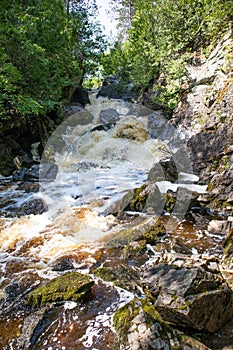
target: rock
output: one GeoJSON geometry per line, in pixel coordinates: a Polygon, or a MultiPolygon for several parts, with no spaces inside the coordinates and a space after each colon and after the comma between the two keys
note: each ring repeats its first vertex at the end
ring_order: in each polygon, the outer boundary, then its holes
{"type": "Polygon", "coordinates": [[[120,215],[125,211],[131,211],[146,212],[155,213],[159,215],[161,214],[164,204],[164,202],[160,192],[157,185],[150,182],[148,182],[138,188],[130,191],[125,195],[124,195],[122,199],[121,208],[118,215],[120,215]]]}
{"type": "Polygon", "coordinates": [[[65,109],[65,113],[67,117],[81,111],[83,111],[84,107],[79,103],[74,103],[76,104],[71,104],[66,107],[65,109]]]}
{"type": "Polygon", "coordinates": [[[87,125],[92,123],[94,119],[94,116],[86,110],[85,109],[77,112],[68,117],[62,124],[63,126],[63,130],[65,131],[67,127],[68,126],[72,127],[76,127],[78,125],[87,125]]]}
{"type": "Polygon", "coordinates": [[[109,130],[116,125],[115,123],[112,123],[108,124],[100,124],[93,126],[90,130],[90,132],[99,131],[107,131],[109,130]]]}
{"type": "Polygon", "coordinates": [[[103,110],[102,110],[99,115],[100,122],[104,124],[110,124],[115,123],[120,119],[119,114],[115,109],[111,108],[103,110]]]}
{"type": "MultiPolygon", "coordinates": [[[[132,116],[132,115],[138,117],[148,117],[148,119],[149,119],[151,115],[155,115],[153,114],[158,112],[155,112],[151,109],[141,104],[132,104],[131,103],[130,108],[127,114],[127,115],[132,116]]],[[[148,123],[148,128],[150,133],[149,125],[148,123]]]]}
{"type": "Polygon", "coordinates": [[[226,232],[224,241],[223,243],[224,249],[221,261],[221,271],[224,276],[227,280],[228,282],[231,286],[232,289],[233,285],[233,277],[232,273],[233,269],[233,226],[231,221],[231,226],[224,232],[226,232]]]}
{"type": "Polygon", "coordinates": [[[34,214],[34,215],[41,214],[49,210],[45,202],[40,198],[34,198],[28,200],[20,206],[20,208],[16,210],[14,210],[17,216],[20,216],[34,214]]]}
{"type": "Polygon", "coordinates": [[[139,97],[139,93],[135,91],[133,91],[133,86],[131,82],[129,81],[123,81],[123,80],[119,78],[118,74],[113,75],[106,78],[105,79],[101,88],[97,95],[97,97],[101,96],[103,97],[107,97],[111,99],[122,99],[122,100],[131,102],[135,100],[139,97]]]}
{"type": "Polygon", "coordinates": [[[153,114],[149,115],[148,120],[148,125],[147,125],[150,135],[154,138],[158,138],[160,139],[161,134],[166,125],[168,121],[168,120],[164,118],[163,113],[160,111],[155,111],[157,112],[153,112],[153,114]]]}
{"type": "Polygon", "coordinates": [[[35,193],[39,192],[40,188],[39,183],[31,182],[23,182],[21,183],[20,183],[16,189],[20,191],[24,191],[26,193],[35,193]]]}
{"type": "Polygon", "coordinates": [[[34,160],[25,152],[21,152],[24,154],[18,155],[14,158],[14,164],[17,169],[20,169],[24,167],[27,168],[29,168],[33,166],[33,164],[35,164],[34,160]]]}
{"type": "Polygon", "coordinates": [[[163,181],[169,181],[174,182],[179,179],[178,178],[178,167],[176,163],[173,158],[169,158],[171,159],[163,159],[161,160],[155,164],[153,166],[149,172],[148,177],[148,181],[154,181],[152,182],[163,181]]]}
{"type": "Polygon", "coordinates": [[[124,119],[117,125],[113,137],[117,138],[121,138],[138,141],[139,142],[143,142],[150,138],[148,132],[143,124],[135,118],[131,117],[127,117],[129,118],[124,119]]]}
{"type": "Polygon", "coordinates": [[[37,288],[28,294],[28,304],[32,306],[33,308],[37,308],[47,304],[52,303],[64,301],[71,301],[80,302],[84,300],[87,295],[90,291],[94,283],[92,279],[87,275],[82,274],[77,272],[70,272],[51,280],[47,282],[42,286],[37,288]]]}
{"type": "Polygon", "coordinates": [[[55,180],[58,172],[58,168],[57,164],[53,163],[41,163],[39,167],[39,177],[40,181],[51,181],[55,180]]]}
{"type": "Polygon", "coordinates": [[[56,271],[63,271],[75,269],[74,268],[73,262],[71,258],[62,258],[61,260],[54,265],[53,270],[56,271]]]}
{"type": "Polygon", "coordinates": [[[208,347],[196,339],[174,328],[168,323],[164,322],[161,317],[148,298],[144,299],[139,299],[135,298],[127,304],[116,311],[113,318],[113,324],[119,340],[120,348],[127,350],[156,350],[160,349],[167,350],[173,349],[188,350],[208,350],[208,347]]]}
{"type": "Polygon", "coordinates": [[[30,168],[29,169],[25,168],[21,168],[21,169],[14,172],[13,175],[13,180],[16,181],[36,181],[41,180],[52,181],[56,178],[58,170],[58,166],[56,164],[52,163],[42,163],[39,165],[34,165],[30,168]]]}
{"type": "Polygon", "coordinates": [[[223,326],[232,316],[232,307],[233,303],[232,292],[223,279],[220,274],[213,274],[200,267],[184,267],[180,268],[166,264],[161,264],[148,270],[144,275],[144,282],[150,292],[157,297],[154,305],[164,320],[173,324],[185,327],[192,328],[203,331],[215,332],[223,326]]]}
{"type": "Polygon", "coordinates": [[[111,237],[108,243],[110,246],[121,247],[131,242],[140,242],[145,241],[149,244],[154,244],[162,237],[166,234],[166,230],[162,222],[158,217],[154,216],[149,218],[139,218],[135,220],[129,225],[124,229],[121,228],[120,232],[115,232],[117,233],[112,232],[111,237]]]}
{"type": "Polygon", "coordinates": [[[95,275],[103,280],[108,282],[112,282],[116,286],[132,292],[136,292],[140,294],[140,289],[139,276],[137,272],[133,269],[126,265],[119,265],[121,266],[105,267],[101,267],[95,270],[94,273],[95,275]]]}
{"type": "Polygon", "coordinates": [[[71,102],[80,103],[84,108],[86,104],[90,104],[90,100],[89,97],[88,90],[87,90],[81,86],[75,90],[71,99],[71,102]]]}

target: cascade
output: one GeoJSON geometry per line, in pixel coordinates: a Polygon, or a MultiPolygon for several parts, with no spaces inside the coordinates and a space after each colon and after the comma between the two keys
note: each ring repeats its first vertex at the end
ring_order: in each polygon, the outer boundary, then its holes
{"type": "MultiPolygon", "coordinates": [[[[29,292],[39,285],[60,275],[66,268],[91,274],[95,266],[115,266],[122,263],[122,254],[108,243],[112,235],[119,231],[125,222],[115,215],[113,208],[118,208],[124,195],[146,183],[148,174],[153,165],[172,156],[182,144],[174,129],[173,144],[166,140],[167,124],[160,129],[161,139],[153,137],[151,120],[156,121],[157,113],[147,108],[143,109],[127,102],[98,98],[94,94],[90,96],[91,104],[79,112],[68,117],[52,134],[46,146],[41,164],[56,164],[57,170],[56,177],[47,178],[42,167],[38,183],[39,191],[34,193],[24,189],[20,182],[14,181],[10,178],[1,178],[1,198],[2,215],[0,219],[0,267],[1,271],[0,284],[0,305],[1,309],[0,324],[2,349],[98,349],[101,345],[102,349],[114,348],[114,334],[111,324],[112,316],[117,309],[133,298],[133,293],[99,280],[96,276],[92,276],[97,282],[88,303],[81,306],[71,301],[31,313],[21,302],[29,292]],[[47,210],[41,214],[13,215],[25,203],[39,199],[44,202],[47,210]],[[27,331],[27,325],[34,322],[34,326],[27,331]],[[58,269],[58,264],[63,264],[64,268],[58,269]]],[[[187,208],[186,203],[179,219],[168,212],[162,218],[173,236],[183,236],[187,242],[194,242],[194,253],[198,251],[207,254],[218,254],[221,238],[217,235],[211,235],[205,227],[196,229],[183,219],[187,208]]],[[[206,192],[206,186],[196,185],[198,177],[190,172],[190,167],[188,172],[180,171],[178,180],[172,183],[165,178],[155,182],[163,196],[169,189],[175,192],[178,187],[187,188],[191,191],[201,193],[206,192]]],[[[128,223],[137,216],[152,217],[151,213],[138,213],[132,210],[127,219],[128,223]]],[[[162,202],[159,214],[164,215],[162,202]]],[[[148,251],[153,252],[153,248],[148,247],[148,251]]]]}

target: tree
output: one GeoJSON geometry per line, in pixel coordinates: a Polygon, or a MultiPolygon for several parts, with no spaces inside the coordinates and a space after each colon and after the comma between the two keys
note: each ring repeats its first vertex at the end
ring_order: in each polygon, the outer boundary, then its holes
{"type": "Polygon", "coordinates": [[[46,115],[57,108],[63,100],[65,90],[75,89],[81,82],[85,73],[93,66],[102,44],[100,40],[101,36],[96,26],[91,24],[89,11],[91,6],[88,1],[48,0],[2,0],[0,11],[0,127],[0,133],[15,127],[22,129],[31,125],[35,128],[35,123],[43,121],[46,115]],[[95,45],[95,40],[99,41],[95,45]]]}
{"type": "MultiPolygon", "coordinates": [[[[130,27],[127,32],[127,39],[121,46],[122,52],[122,56],[127,58],[128,66],[128,70],[130,77],[136,88],[144,90],[149,88],[154,90],[154,103],[164,106],[167,110],[172,110],[178,103],[184,76],[186,72],[185,68],[187,63],[191,61],[193,56],[198,52],[205,50],[212,47],[221,34],[228,30],[233,18],[232,12],[233,4],[233,0],[226,1],[220,0],[215,1],[211,0],[155,0],[157,1],[146,0],[142,1],[136,0],[134,4],[133,18],[130,19],[130,27]]],[[[128,9],[127,1],[112,1],[128,9]]],[[[114,60],[118,57],[116,47],[114,60]]],[[[121,58],[119,57],[119,63],[121,63],[121,58]]],[[[116,67],[120,66],[115,63],[116,67]]]]}

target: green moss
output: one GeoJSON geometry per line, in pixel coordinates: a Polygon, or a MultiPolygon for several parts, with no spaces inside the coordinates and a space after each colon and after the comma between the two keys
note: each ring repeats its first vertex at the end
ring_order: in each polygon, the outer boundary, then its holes
{"type": "Polygon", "coordinates": [[[165,199],[165,206],[164,208],[167,212],[171,213],[176,203],[176,197],[171,193],[166,193],[164,197],[165,199]]]}
{"type": "Polygon", "coordinates": [[[116,273],[112,271],[113,270],[109,267],[101,267],[103,268],[98,268],[98,269],[94,271],[94,274],[99,277],[105,281],[110,282],[116,281],[118,277],[116,273]]]}
{"type": "Polygon", "coordinates": [[[156,321],[162,323],[160,324],[165,324],[161,317],[159,313],[149,300],[147,297],[145,300],[142,300],[142,304],[144,312],[149,316],[149,319],[151,319],[151,323],[155,322],[156,321]]]}
{"type": "Polygon", "coordinates": [[[90,290],[94,283],[88,275],[84,275],[80,273],[76,272],[70,272],[72,273],[67,273],[48,282],[44,285],[32,291],[28,296],[28,304],[36,308],[47,304],[48,303],[63,301],[71,300],[72,301],[82,301],[90,290]]]}
{"type": "Polygon", "coordinates": [[[133,257],[139,256],[146,252],[146,240],[141,240],[136,242],[131,242],[124,247],[124,256],[128,258],[133,257]]]}
{"type": "Polygon", "coordinates": [[[128,244],[131,242],[145,241],[150,244],[154,244],[158,241],[160,236],[161,237],[166,234],[166,230],[165,227],[161,221],[156,217],[152,218],[146,219],[139,223],[139,224],[122,231],[116,234],[115,237],[108,243],[112,246],[120,246],[128,244]]]}
{"type": "Polygon", "coordinates": [[[139,312],[140,308],[140,307],[135,305],[135,300],[133,300],[127,304],[116,311],[113,317],[113,325],[115,329],[117,334],[123,341],[127,341],[127,334],[130,327],[131,327],[133,318],[137,316],[139,312]]]}

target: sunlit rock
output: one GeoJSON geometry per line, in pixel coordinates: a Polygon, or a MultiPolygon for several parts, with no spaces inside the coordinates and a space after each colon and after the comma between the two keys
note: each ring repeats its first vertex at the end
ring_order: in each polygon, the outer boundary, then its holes
{"type": "Polygon", "coordinates": [[[72,273],[67,273],[48,282],[44,285],[38,288],[37,288],[28,295],[28,302],[31,306],[35,308],[51,303],[65,301],[69,300],[79,302],[83,301],[87,295],[90,291],[94,283],[92,279],[88,276],[77,272],[70,272],[72,273]]]}

